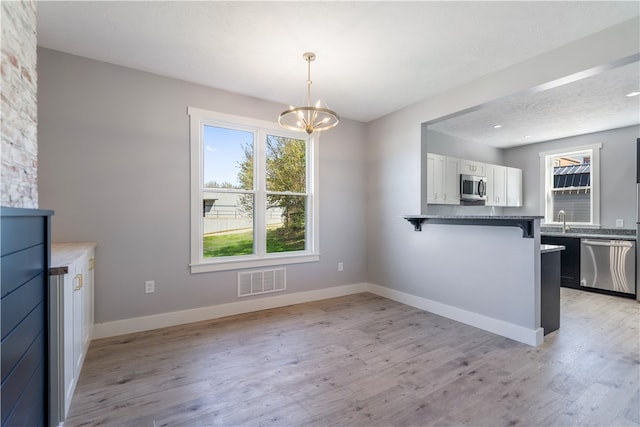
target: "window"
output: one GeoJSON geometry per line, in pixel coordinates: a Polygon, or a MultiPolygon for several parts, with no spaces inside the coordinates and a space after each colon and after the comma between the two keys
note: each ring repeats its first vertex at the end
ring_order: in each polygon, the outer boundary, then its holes
{"type": "Polygon", "coordinates": [[[317,219],[318,205],[314,162],[317,157],[314,139],[305,135],[282,130],[277,124],[212,112],[189,107],[191,151],[191,273],[315,261],[319,260],[317,236],[317,219]]]}
{"type": "Polygon", "coordinates": [[[542,197],[545,210],[545,225],[562,225],[561,210],[565,213],[567,224],[582,226],[599,226],[599,152],[601,145],[593,146],[576,148],[571,151],[566,150],[541,153],[541,173],[544,178],[543,193],[542,197]]]}

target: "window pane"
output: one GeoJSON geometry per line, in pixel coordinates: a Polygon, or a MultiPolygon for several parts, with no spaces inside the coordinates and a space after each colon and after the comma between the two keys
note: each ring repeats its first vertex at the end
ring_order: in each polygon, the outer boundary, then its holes
{"type": "Polygon", "coordinates": [[[284,192],[288,191],[296,193],[306,193],[306,144],[304,140],[283,137],[279,136],[267,135],[266,146],[266,187],[268,191],[284,192]]]}
{"type": "Polygon", "coordinates": [[[559,213],[562,209],[565,213],[567,222],[576,223],[591,223],[592,219],[591,204],[591,164],[592,151],[588,150],[583,152],[570,154],[563,154],[552,157],[551,162],[552,167],[550,172],[553,176],[552,182],[553,187],[551,197],[553,221],[559,221],[559,213]]]}
{"type": "Polygon", "coordinates": [[[254,224],[253,220],[254,198],[253,194],[225,193],[205,193],[203,197],[203,258],[209,258],[227,256],[246,255],[254,253],[254,224]]]}
{"type": "Polygon", "coordinates": [[[205,125],[203,131],[203,188],[230,188],[250,190],[254,190],[253,177],[253,133],[251,132],[205,125]]]}
{"type": "Polygon", "coordinates": [[[267,198],[267,210],[266,214],[267,234],[267,253],[279,252],[302,251],[306,249],[306,196],[278,195],[269,195],[267,198]]]}
{"type": "Polygon", "coordinates": [[[562,209],[565,213],[567,222],[583,222],[587,223],[591,222],[591,193],[582,191],[578,192],[574,191],[572,195],[570,191],[566,194],[561,193],[563,192],[555,193],[553,197],[553,214],[556,221],[560,221],[559,213],[562,209]]]}

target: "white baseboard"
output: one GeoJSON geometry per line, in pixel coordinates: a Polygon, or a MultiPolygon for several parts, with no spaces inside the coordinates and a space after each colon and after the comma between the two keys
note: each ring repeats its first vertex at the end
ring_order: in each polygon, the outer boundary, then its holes
{"type": "Polygon", "coordinates": [[[542,327],[534,330],[431,300],[370,283],[359,283],[312,291],[272,296],[268,297],[181,311],[95,324],[93,331],[93,338],[98,339],[189,323],[263,310],[364,292],[368,292],[429,312],[533,346],[541,345],[544,339],[542,327]]]}
{"type": "Polygon", "coordinates": [[[155,329],[246,313],[296,304],[354,294],[368,291],[369,283],[359,283],[311,291],[279,295],[193,309],[173,312],[95,324],[93,330],[93,339],[104,338],[155,329]]]}
{"type": "Polygon", "coordinates": [[[448,305],[381,286],[372,284],[368,284],[368,291],[377,295],[438,315],[475,327],[524,343],[532,346],[536,346],[543,343],[543,329],[539,328],[535,330],[530,329],[514,324],[448,305]]]}

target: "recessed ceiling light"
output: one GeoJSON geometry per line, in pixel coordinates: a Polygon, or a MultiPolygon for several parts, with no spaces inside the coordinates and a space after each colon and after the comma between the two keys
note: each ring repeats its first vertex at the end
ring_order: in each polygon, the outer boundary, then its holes
{"type": "Polygon", "coordinates": [[[635,92],[631,92],[625,95],[628,97],[632,97],[640,95],[640,92],[636,91],[635,92]]]}
{"type": "Polygon", "coordinates": [[[493,125],[494,130],[495,129],[498,129],[502,127],[502,125],[498,124],[497,124],[493,125]]]}
{"type": "Polygon", "coordinates": [[[531,135],[525,135],[524,138],[529,139],[527,138],[531,138],[531,135]]]}

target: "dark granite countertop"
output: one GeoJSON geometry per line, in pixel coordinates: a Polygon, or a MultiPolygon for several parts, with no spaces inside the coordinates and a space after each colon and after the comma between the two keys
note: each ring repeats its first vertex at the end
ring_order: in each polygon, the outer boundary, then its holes
{"type": "Polygon", "coordinates": [[[535,222],[543,218],[542,216],[533,216],[529,215],[519,216],[510,216],[472,215],[468,216],[452,215],[406,215],[402,217],[413,225],[416,231],[422,231],[422,223],[459,225],[484,226],[518,227],[522,229],[524,238],[533,238],[534,234],[534,226],[535,222]]]}
{"type": "Polygon", "coordinates": [[[404,218],[431,219],[440,219],[463,220],[471,220],[475,219],[484,220],[527,220],[540,219],[544,218],[543,216],[529,215],[513,215],[509,216],[501,215],[463,215],[465,216],[457,215],[405,215],[404,218]]]}
{"type": "Polygon", "coordinates": [[[604,228],[572,228],[563,234],[561,227],[541,227],[541,236],[560,237],[585,238],[612,239],[613,240],[637,240],[636,231],[637,230],[616,228],[612,229],[604,228]]]}

